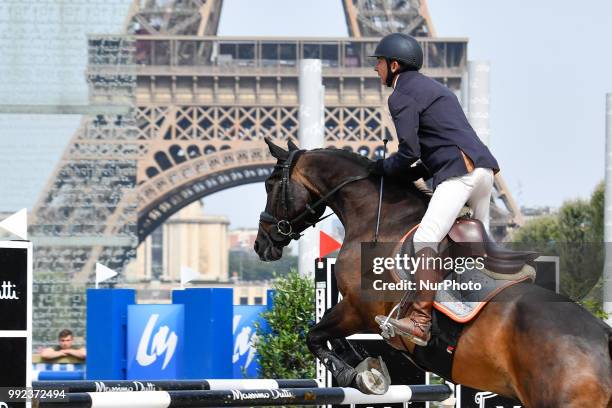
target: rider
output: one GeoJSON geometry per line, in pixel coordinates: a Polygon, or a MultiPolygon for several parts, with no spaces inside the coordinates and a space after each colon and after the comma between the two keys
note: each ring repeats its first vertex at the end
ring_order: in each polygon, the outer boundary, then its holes
{"type": "MultiPolygon", "coordinates": [[[[494,176],[500,169],[496,160],[471,127],[454,93],[442,84],[418,72],[423,65],[423,52],[417,41],[409,35],[395,33],[385,36],[377,45],[373,57],[378,58],[375,70],[385,85],[394,89],[388,100],[388,105],[396,130],[399,141],[399,151],[385,159],[374,162],[371,171],[378,175],[411,177],[415,174],[432,174],[434,192],[424,216],[413,237],[416,256],[426,259],[437,257],[438,245],[448,232],[465,204],[471,208],[474,218],[482,221],[488,231],[488,216],[494,176]],[[420,163],[415,167],[410,166],[420,159],[420,163]]],[[[395,327],[395,332],[411,338],[416,344],[426,345],[430,337],[431,311],[436,290],[422,290],[417,286],[417,296],[406,316],[400,319],[389,319],[388,323],[395,327]]],[[[439,282],[442,278],[439,272],[425,264],[416,269],[416,282],[439,282]]]]}

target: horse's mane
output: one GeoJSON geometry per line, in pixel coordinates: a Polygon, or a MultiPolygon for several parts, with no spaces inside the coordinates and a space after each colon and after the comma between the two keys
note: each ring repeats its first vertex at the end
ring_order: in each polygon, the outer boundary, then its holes
{"type": "MultiPolygon", "coordinates": [[[[351,162],[365,169],[373,161],[360,154],[350,151],[333,147],[328,147],[326,148],[320,148],[309,150],[315,152],[320,152],[329,153],[333,155],[340,156],[347,159],[351,162]]],[[[426,183],[421,180],[418,180],[412,183],[407,183],[403,184],[410,189],[425,201],[428,202],[433,193],[433,191],[428,187],[426,183]]]]}
{"type": "Polygon", "coordinates": [[[330,153],[334,155],[341,156],[358,165],[364,168],[368,166],[372,161],[366,157],[354,152],[343,149],[339,149],[334,147],[329,147],[325,148],[316,148],[309,151],[316,152],[321,152],[330,153]]]}

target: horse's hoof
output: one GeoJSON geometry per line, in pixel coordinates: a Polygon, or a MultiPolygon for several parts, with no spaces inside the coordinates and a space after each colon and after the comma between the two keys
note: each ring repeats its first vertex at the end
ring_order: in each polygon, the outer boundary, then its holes
{"type": "Polygon", "coordinates": [[[357,387],[362,393],[367,394],[371,394],[380,395],[384,394],[388,391],[389,387],[389,383],[387,379],[384,374],[374,368],[369,371],[364,371],[357,374],[355,380],[357,387]]]}

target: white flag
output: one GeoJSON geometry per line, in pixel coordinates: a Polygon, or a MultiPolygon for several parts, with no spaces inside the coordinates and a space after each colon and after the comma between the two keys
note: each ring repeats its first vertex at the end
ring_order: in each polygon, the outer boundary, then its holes
{"type": "Polygon", "coordinates": [[[199,277],[199,273],[186,266],[181,266],[181,273],[180,271],[181,279],[181,286],[199,277]]]}
{"type": "Polygon", "coordinates": [[[24,208],[0,222],[0,228],[4,229],[9,232],[18,236],[23,240],[27,240],[27,210],[28,209],[24,208]]]}
{"type": "Polygon", "coordinates": [[[98,283],[105,281],[117,275],[117,272],[99,263],[96,263],[96,288],[98,287],[98,283]]]}

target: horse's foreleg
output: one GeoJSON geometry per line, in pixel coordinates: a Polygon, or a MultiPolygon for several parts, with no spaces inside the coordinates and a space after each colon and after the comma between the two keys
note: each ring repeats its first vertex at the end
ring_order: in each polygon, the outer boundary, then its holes
{"type": "Polygon", "coordinates": [[[335,306],[327,311],[319,323],[312,327],[307,336],[307,345],[309,349],[323,364],[332,374],[341,387],[351,386],[358,372],[343,360],[327,346],[327,342],[336,339],[342,339],[355,333],[359,330],[360,319],[357,313],[352,313],[350,305],[344,299],[335,306]]]}
{"type": "Polygon", "coordinates": [[[388,371],[383,360],[369,357],[365,359],[344,339],[349,336],[367,328],[368,325],[363,323],[361,315],[345,298],[325,314],[320,322],[311,329],[307,338],[307,343],[310,350],[324,365],[330,371],[339,384],[344,387],[349,386],[355,387],[365,393],[372,394],[383,394],[387,391],[390,384],[390,379],[388,371]],[[345,349],[348,353],[348,358],[356,367],[355,369],[327,346],[327,342],[345,349]]]}
{"type": "Polygon", "coordinates": [[[331,350],[337,355],[345,362],[351,366],[355,367],[367,357],[368,353],[360,347],[358,345],[352,344],[345,338],[338,338],[330,341],[331,350]]]}

